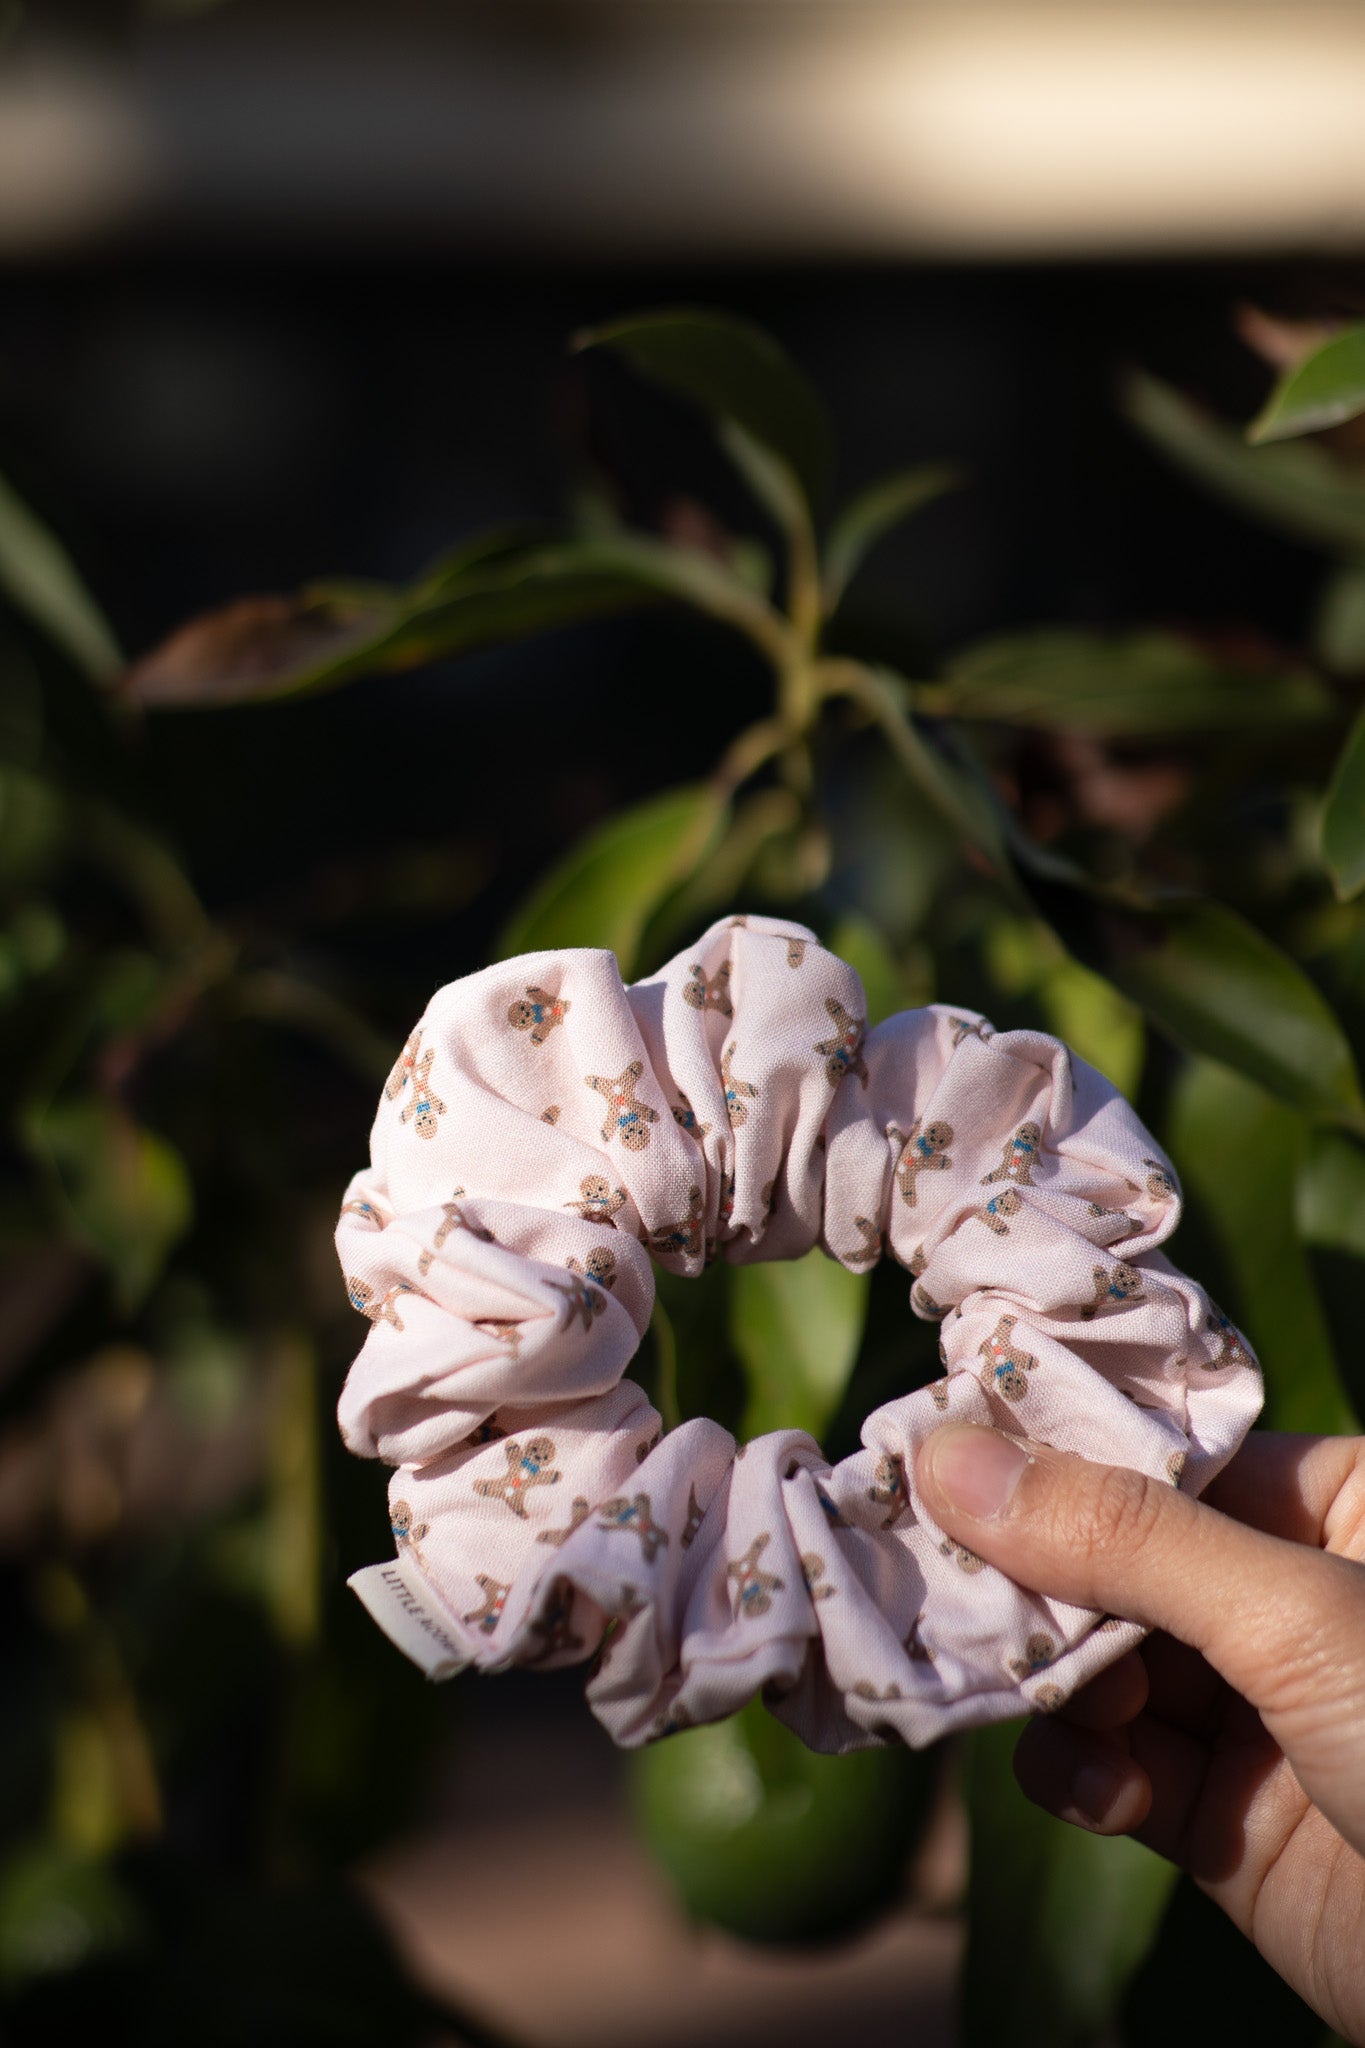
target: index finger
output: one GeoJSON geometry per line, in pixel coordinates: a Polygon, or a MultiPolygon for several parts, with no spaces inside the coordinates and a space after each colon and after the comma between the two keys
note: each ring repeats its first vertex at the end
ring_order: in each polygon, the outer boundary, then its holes
{"type": "Polygon", "coordinates": [[[1357,1475],[1361,1485],[1361,1518],[1365,1521],[1365,1438],[1253,1431],[1225,1469],[1209,1486],[1203,1497],[1212,1506],[1238,1522],[1295,1543],[1334,1548],[1334,1511],[1357,1475]]]}

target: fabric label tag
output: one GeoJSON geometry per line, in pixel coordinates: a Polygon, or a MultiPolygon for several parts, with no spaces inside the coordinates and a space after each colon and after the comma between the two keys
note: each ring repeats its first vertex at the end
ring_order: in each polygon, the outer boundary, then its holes
{"type": "Polygon", "coordinates": [[[372,1565],[353,1574],[347,1582],[388,1638],[435,1682],[451,1678],[472,1661],[447,1630],[415,1567],[405,1568],[405,1560],[397,1559],[389,1563],[372,1565]]]}

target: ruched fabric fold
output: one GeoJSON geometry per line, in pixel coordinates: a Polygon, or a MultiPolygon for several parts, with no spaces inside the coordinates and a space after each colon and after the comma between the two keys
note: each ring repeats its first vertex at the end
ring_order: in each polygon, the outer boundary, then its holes
{"type": "Polygon", "coordinates": [[[731,1713],[757,1693],[813,1747],[835,1751],[890,1737],[921,1746],[952,1728],[1054,1707],[1140,1637],[1140,1629],[1028,1593],[947,1540],[922,1511],[912,1475],[917,1445],[947,1419],[989,1423],[1199,1492],[1239,1446],[1261,1403],[1260,1373],[1243,1338],[1159,1250],[1180,1218],[1172,1166],[1111,1084],[1056,1040],[938,1004],[867,1029],[859,978],[802,928],[752,916],[719,923],[654,977],[625,988],[611,953],[583,950],[522,956],[437,993],[390,1075],[372,1134],[372,1164],[349,1187],[336,1238],[351,1300],[372,1324],[339,1402],[346,1444],[396,1466],[389,1504],[399,1560],[463,1660],[486,1669],[595,1660],[587,1694],[605,1727],[627,1746],[731,1713]],[[785,1430],[742,1444],[707,1419],[670,1430],[625,1373],[653,1309],[652,1263],[693,1276],[715,1255],[737,1262],[800,1257],[816,1245],[857,1272],[888,1254],[909,1270],[914,1313],[941,1322],[942,1378],[887,1402],[866,1419],[862,1450],[832,1467],[805,1433],[785,1430]]]}

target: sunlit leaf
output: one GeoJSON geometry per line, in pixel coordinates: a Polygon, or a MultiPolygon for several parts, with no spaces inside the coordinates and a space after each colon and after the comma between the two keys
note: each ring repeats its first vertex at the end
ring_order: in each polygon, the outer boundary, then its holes
{"type": "Polygon", "coordinates": [[[1156,1024],[1187,1049],[1223,1061],[1303,1111],[1356,1128],[1365,1127],[1365,1108],[1351,1047],[1336,1016],[1319,990],[1292,958],[1227,906],[1194,897],[1129,902],[1066,873],[1063,863],[1017,841],[1027,881],[1044,914],[1076,958],[1111,982],[1156,1024]]]}
{"type": "Polygon", "coordinates": [[[1062,1824],[1026,1801],[1014,1781],[1011,1760],[1018,1724],[975,1730],[970,1739],[967,1784],[971,1828],[968,1945],[962,1973],[963,2048],[1033,2048],[1044,2039],[1050,2048],[1077,2048],[1100,2037],[1113,2020],[1123,1990],[1149,1946],[1175,1882],[1176,1869],[1127,1837],[1104,1838],[1062,1824]]]}
{"type": "Polygon", "coordinates": [[[612,949],[626,977],[635,971],[640,938],[651,915],[669,893],[688,878],[707,854],[728,815],[725,800],[711,785],[669,791],[610,819],[580,842],[548,876],[504,930],[498,949],[502,957],[546,949],[589,946],[612,949]]]}
{"type": "Polygon", "coordinates": [[[1235,506],[1276,529],[1347,554],[1365,554],[1365,472],[1349,470],[1320,445],[1309,443],[1248,447],[1240,432],[1208,415],[1176,391],[1148,376],[1130,378],[1124,393],[1125,408],[1132,422],[1183,469],[1235,506]]]}
{"type": "Polygon", "coordinates": [[[737,1266],[732,1281],[731,1332],[750,1389],[742,1428],[746,1438],[782,1428],[802,1428],[819,1438],[835,1411],[855,1363],[867,1312],[867,1275],[855,1275],[816,1249],[799,1260],[737,1266]]]}
{"type": "Polygon", "coordinates": [[[609,347],[621,355],[642,375],[695,403],[715,419],[732,421],[790,466],[811,498],[818,496],[830,463],[830,435],[824,409],[816,393],[771,336],[754,324],[731,315],[691,307],[628,315],[580,332],[574,339],[577,348],[609,347]]]}
{"type": "Polygon", "coordinates": [[[1323,856],[1340,899],[1348,900],[1365,887],[1365,712],[1356,721],[1339,758],[1323,806],[1321,817],[1321,841],[1323,856]]]}
{"type": "Polygon", "coordinates": [[[1267,1383],[1266,1422],[1275,1429],[1333,1431],[1351,1427],[1349,1406],[1337,1374],[1329,1326],[1297,1228],[1296,1188],[1305,1159],[1308,1131],[1300,1115],[1227,1067],[1204,1060],[1191,1062],[1177,1082],[1164,1135],[1188,1191],[1215,1236],[1229,1282],[1229,1295],[1218,1305],[1244,1332],[1259,1356],[1267,1383]]]}
{"type": "Polygon", "coordinates": [[[934,709],[956,717],[1104,735],[1122,735],[1210,730],[1313,720],[1331,712],[1331,697],[1309,672],[1283,663],[1229,662],[1172,635],[1154,632],[1107,636],[1078,630],[1051,629],[991,640],[954,659],[945,682],[928,697],[934,709]]]}
{"type": "Polygon", "coordinates": [[[1145,1030],[1141,1011],[1102,977],[1067,959],[1049,971],[1039,985],[1038,997],[1049,1029],[1104,1075],[1126,1096],[1134,1096],[1141,1079],[1145,1048],[1145,1030]]]}
{"type": "Polygon", "coordinates": [[[88,1096],[62,1099],[30,1123],[30,1140],[54,1173],[77,1234],[106,1262],[122,1300],[130,1309],[144,1299],[172,1247],[188,1227],[192,1211],[191,1183],[183,1160],[165,1140],[137,1123],[112,1097],[88,1096]]]}
{"type": "Polygon", "coordinates": [[[109,625],[59,542],[7,483],[0,479],[0,589],[94,681],[105,683],[118,671],[121,657],[109,625]]]}
{"type": "Polygon", "coordinates": [[[824,553],[824,602],[827,613],[835,610],[846,588],[876,544],[904,520],[945,493],[961,486],[961,472],[948,464],[934,464],[900,472],[877,482],[844,507],[831,526],[824,553]]]}
{"type": "Polygon", "coordinates": [[[1260,414],[1247,430],[1247,439],[1254,444],[1276,441],[1337,425],[1365,411],[1365,325],[1356,325],[1336,335],[1283,373],[1260,414]]]}

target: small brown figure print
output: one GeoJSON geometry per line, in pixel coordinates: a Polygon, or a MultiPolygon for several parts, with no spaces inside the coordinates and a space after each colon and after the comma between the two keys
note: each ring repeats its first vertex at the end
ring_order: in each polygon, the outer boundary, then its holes
{"type": "MultiPolygon", "coordinates": [[[[773,1179],[764,1184],[760,1192],[760,1200],[765,1218],[770,1218],[775,1211],[777,1181],[773,1179]]],[[[733,1185],[731,1191],[731,1207],[733,1210],[733,1185]]]]}
{"type": "Polygon", "coordinates": [[[507,1597],[511,1590],[511,1585],[502,1583],[483,1573],[478,1573],[475,1578],[484,1596],[483,1605],[462,1616],[465,1624],[479,1628],[484,1634],[491,1634],[495,1629],[503,1613],[507,1597]]]}
{"type": "Polygon", "coordinates": [[[366,1199],[355,1199],[343,1204],[342,1215],[351,1214],[358,1216],[370,1227],[376,1230],[385,1229],[388,1220],[376,1204],[366,1199]]]}
{"type": "Polygon", "coordinates": [[[594,1318],[605,1311],[607,1304],[606,1293],[580,1270],[576,1272],[571,1269],[571,1279],[566,1282],[550,1281],[546,1283],[552,1291],[560,1293],[565,1299],[562,1327],[568,1329],[580,1317],[584,1331],[591,1331],[594,1318]]]}
{"type": "Polygon", "coordinates": [[[548,1106],[541,1114],[541,1122],[553,1126],[558,1124],[562,1113],[561,1105],[553,1104],[548,1106]]]}
{"type": "Polygon", "coordinates": [[[1012,1333],[1017,1319],[1012,1314],[1000,1317],[993,1334],[980,1345],[978,1353],[985,1363],[987,1384],[1006,1399],[1016,1403],[1022,1400],[1028,1389],[1027,1375],[1036,1369],[1038,1361],[1034,1355],[1012,1344],[1012,1333]]]}
{"type": "Polygon", "coordinates": [[[925,1319],[940,1321],[950,1313],[952,1305],[938,1303],[921,1284],[917,1284],[912,1288],[910,1297],[912,1307],[916,1313],[925,1319]]]}
{"type": "Polygon", "coordinates": [[[969,1213],[982,1221],[996,1234],[1002,1236],[1010,1232],[1007,1218],[1017,1215],[1023,1207],[1021,1198],[1013,1187],[1007,1187],[983,1206],[969,1213]]]}
{"type": "Polygon", "coordinates": [[[592,1511],[588,1500],[580,1496],[571,1501],[570,1520],[566,1526],[558,1529],[544,1529],[538,1532],[536,1539],[537,1543],[557,1547],[561,1546],[589,1516],[592,1511]]]}
{"type": "Polygon", "coordinates": [[[878,1458],[874,1472],[874,1485],[867,1490],[867,1497],[874,1505],[886,1507],[889,1511],[881,1526],[884,1530],[892,1528],[909,1507],[909,1494],[904,1459],[900,1453],[884,1453],[878,1458]]]}
{"type": "Polygon", "coordinates": [[[650,1233],[646,1240],[647,1247],[656,1257],[694,1257],[702,1251],[704,1244],[704,1204],[700,1187],[695,1185],[688,1192],[689,1209],[686,1217],[660,1227],[650,1233]]]}
{"type": "Polygon", "coordinates": [[[639,1493],[632,1498],[620,1497],[603,1502],[596,1512],[602,1517],[597,1526],[604,1531],[619,1529],[639,1536],[645,1564],[651,1566],[660,1550],[668,1545],[669,1537],[653,1520],[649,1494],[639,1493]]]}
{"type": "Polygon", "coordinates": [[[507,1347],[514,1361],[519,1359],[522,1340],[521,1324],[516,1321],[493,1318],[476,1318],[473,1326],[482,1330],[507,1347]]]}
{"type": "Polygon", "coordinates": [[[504,1447],[508,1470],[502,1477],[474,1481],[474,1491],[482,1497],[501,1501],[520,1519],[527,1519],[525,1499],[527,1493],[538,1486],[549,1486],[560,1482],[562,1473],[548,1469],[555,1455],[554,1442],[546,1437],[539,1436],[528,1440],[524,1447],[515,1439],[508,1440],[504,1447]]]}
{"type": "Polygon", "coordinates": [[[583,1640],[572,1633],[571,1626],[574,1604],[574,1590],[565,1580],[558,1580],[553,1588],[550,1600],[542,1617],[531,1625],[531,1633],[540,1639],[540,1647],[528,1663],[540,1663],[553,1656],[577,1651],[584,1647],[583,1640]]]}
{"type": "MultiPolygon", "coordinates": [[[[947,1151],[954,1139],[953,1126],[940,1121],[932,1122],[922,1129],[920,1120],[916,1118],[904,1140],[904,1146],[897,1165],[896,1178],[903,1199],[908,1206],[915,1206],[917,1201],[916,1182],[922,1172],[942,1172],[950,1169],[953,1163],[947,1151]]],[[[902,1135],[895,1130],[894,1134],[898,1139],[902,1135]]]]}
{"type": "Polygon", "coordinates": [[[417,1051],[421,1037],[421,1027],[410,1036],[385,1086],[385,1096],[396,1101],[410,1082],[412,1094],[402,1110],[400,1119],[404,1124],[412,1122],[418,1135],[425,1139],[435,1138],[438,1127],[438,1118],[445,1113],[445,1105],[431,1088],[430,1077],[435,1051],[429,1048],[418,1060],[417,1051]]]}
{"type": "Polygon", "coordinates": [[[1202,1370],[1215,1371],[1234,1366],[1247,1366],[1253,1363],[1251,1354],[1235,1327],[1223,1313],[1210,1303],[1205,1327],[1219,1338],[1219,1350],[1214,1358],[1204,1363],[1202,1370]]]}
{"type": "Polygon", "coordinates": [[[538,986],[527,986],[524,998],[513,1001],[508,1011],[508,1021],[512,1028],[529,1034],[530,1042],[537,1047],[543,1046],[554,1029],[561,1024],[572,1006],[568,1000],[557,998],[538,986]]]}
{"type": "Polygon", "coordinates": [[[789,968],[798,969],[802,966],[808,942],[803,938],[788,936],[786,943],[786,960],[789,968]]]}
{"type": "Polygon", "coordinates": [[[802,1555],[800,1561],[803,1578],[807,1593],[813,1601],[818,1602],[835,1596],[836,1590],[825,1578],[826,1567],[823,1558],[817,1553],[809,1552],[802,1555]]]}
{"type": "Polygon", "coordinates": [[[851,1266],[870,1266],[879,1262],[884,1248],[884,1237],[878,1225],[867,1217],[859,1216],[854,1218],[854,1225],[864,1241],[856,1251],[846,1255],[846,1263],[851,1266]]]}
{"type": "Polygon", "coordinates": [[[1066,1703],[1068,1695],[1064,1689],[1054,1683],[1048,1683],[1038,1688],[1032,1699],[1032,1705],[1035,1711],[1041,1714],[1051,1714],[1060,1710],[1066,1703]]]}
{"type": "Polygon", "coordinates": [[[478,1241],[485,1243],[497,1242],[492,1231],[468,1218],[460,1207],[459,1198],[467,1193],[462,1186],[454,1190],[454,1199],[442,1205],[444,1218],[434,1234],[432,1246],[423,1250],[418,1259],[419,1274],[427,1275],[435,1256],[442,1248],[453,1231],[462,1229],[478,1241]]]}
{"type": "Polygon", "coordinates": [[[1009,1669],[1021,1683],[1052,1663],[1057,1653],[1057,1646],[1049,1634],[1037,1633],[1029,1636],[1026,1643],[1024,1657],[1010,1660],[1009,1669]]]}
{"type": "Polygon", "coordinates": [[[1115,1232],[1115,1241],[1125,1236],[1141,1234],[1144,1227],[1141,1221],[1133,1217],[1125,1211],[1106,1208],[1093,1201],[1088,1204],[1088,1213],[1095,1219],[1107,1219],[1122,1225],[1122,1229],[1115,1232]]]}
{"type": "Polygon", "coordinates": [[[965,1574],[974,1575],[983,1569],[985,1561],[980,1557],[963,1546],[952,1543],[946,1539],[939,1544],[940,1553],[944,1556],[953,1559],[965,1574]]]}
{"type": "Polygon", "coordinates": [[[1143,1164],[1150,1169],[1146,1183],[1146,1190],[1155,1200],[1166,1201],[1178,1199],[1179,1189],[1170,1172],[1160,1162],[1144,1157],[1143,1164]]]}
{"type": "Polygon", "coordinates": [[[599,1246],[590,1251],[585,1264],[572,1257],[567,1262],[568,1270],[595,1283],[599,1287],[609,1291],[614,1289],[618,1276],[615,1255],[609,1248],[599,1246]]]}
{"type": "Polygon", "coordinates": [[[393,1101],[398,1099],[411,1078],[416,1064],[417,1050],[421,1042],[422,1028],[419,1026],[408,1038],[385,1084],[384,1093],[388,1100],[393,1101]]]}
{"type": "Polygon", "coordinates": [[[587,1221],[615,1227],[614,1219],[627,1200],[624,1189],[611,1186],[607,1179],[599,1175],[589,1175],[580,1182],[580,1200],[563,1204],[587,1221]]]}
{"type": "Polygon", "coordinates": [[[662,1429],[657,1429],[652,1436],[637,1445],[635,1454],[637,1465],[641,1465],[662,1440],[662,1429]]]}
{"type": "Polygon", "coordinates": [[[396,1547],[400,1553],[406,1551],[423,1572],[426,1568],[419,1546],[429,1534],[429,1526],[424,1522],[414,1523],[413,1512],[409,1504],[402,1500],[391,1503],[390,1512],[390,1524],[396,1547]]]}
{"type": "Polygon", "coordinates": [[[658,1741],[694,1726],[691,1715],[684,1706],[676,1704],[660,1714],[651,1726],[649,1740],[658,1741]]]}
{"type": "Polygon", "coordinates": [[[860,1077],[864,1091],[868,1085],[869,1076],[861,1052],[866,1020],[852,1017],[835,998],[827,997],[825,1007],[836,1028],[836,1036],[815,1044],[813,1049],[825,1058],[826,1077],[832,1086],[837,1086],[848,1076],[860,1077]]]}
{"type": "Polygon", "coordinates": [[[944,1377],[930,1384],[929,1391],[935,1406],[941,1411],[947,1411],[949,1404],[949,1377],[944,1377]]]}
{"type": "Polygon", "coordinates": [[[629,1063],[618,1077],[586,1076],[585,1084],[603,1096],[608,1106],[601,1133],[604,1143],[618,1136],[624,1148],[633,1152],[645,1149],[650,1141],[652,1125],[658,1122],[658,1112],[637,1100],[636,1085],[644,1072],[643,1061],[636,1060],[629,1063]]]}
{"type": "Polygon", "coordinates": [[[935,1651],[923,1641],[920,1630],[925,1616],[922,1610],[917,1616],[904,1640],[903,1646],[910,1661],[933,1663],[935,1659],[935,1651]]]}
{"type": "Polygon", "coordinates": [[[693,1111],[689,1098],[680,1090],[677,1103],[672,1110],[673,1118],[682,1130],[699,1142],[709,1134],[711,1126],[700,1122],[693,1111]]]}
{"type": "Polygon", "coordinates": [[[1186,1464],[1187,1454],[1183,1451],[1176,1451],[1171,1453],[1166,1462],[1166,1473],[1171,1485],[1176,1488],[1180,1486],[1186,1464]]]}
{"type": "Polygon", "coordinates": [[[762,1571],[758,1561],[770,1542],[770,1533],[764,1532],[755,1538],[743,1557],[727,1562],[727,1577],[736,1583],[735,1617],[757,1619],[768,1612],[772,1604],[771,1594],[785,1589],[780,1578],[762,1571]]]}
{"type": "Polygon", "coordinates": [[[748,1120],[748,1102],[757,1099],[758,1088],[733,1076],[732,1063],[737,1047],[733,1041],[726,1049],[721,1062],[721,1075],[724,1087],[727,1116],[732,1129],[738,1129],[748,1120]]]}
{"type": "Polygon", "coordinates": [[[738,914],[731,917],[728,921],[728,929],[748,929],[748,919],[747,914],[738,914]]]}
{"type": "Polygon", "coordinates": [[[912,1254],[907,1269],[913,1278],[919,1278],[926,1269],[928,1262],[928,1256],[925,1245],[921,1243],[912,1254]]]}
{"type": "Polygon", "coordinates": [[[998,1168],[983,1176],[982,1185],[1008,1180],[1020,1186],[1033,1186],[1032,1169],[1038,1162],[1042,1135],[1041,1128],[1036,1122],[1028,1121],[1021,1124],[1003,1147],[1001,1162],[998,1168]]]}
{"type": "Polygon", "coordinates": [[[727,960],[717,970],[714,976],[707,977],[700,964],[694,964],[691,970],[691,978],[682,991],[684,1001],[700,1012],[715,1011],[726,1017],[732,1017],[734,1013],[729,991],[731,965],[727,960]]]}
{"type": "Polygon", "coordinates": [[[680,1536],[680,1548],[688,1549],[699,1532],[704,1520],[704,1513],[697,1500],[694,1483],[689,1489],[689,1497],[686,1521],[680,1536]]]}
{"type": "Polygon", "coordinates": [[[384,1321],[401,1333],[405,1326],[397,1311],[395,1304],[399,1296],[416,1291],[407,1283],[400,1281],[390,1286],[380,1298],[376,1298],[373,1289],[365,1282],[357,1278],[349,1278],[346,1284],[351,1305],[373,1322],[384,1321]]]}
{"type": "Polygon", "coordinates": [[[988,1027],[984,1019],[973,1020],[953,1015],[949,1020],[953,1031],[953,1050],[961,1045],[966,1037],[975,1036],[984,1043],[987,1037],[988,1027]]]}
{"type": "Polygon", "coordinates": [[[871,1680],[862,1680],[854,1683],[850,1689],[852,1695],[869,1702],[881,1702],[900,1701],[903,1696],[898,1686],[892,1683],[879,1690],[871,1680]]]}
{"type": "Polygon", "coordinates": [[[1095,1292],[1092,1301],[1081,1308],[1081,1319],[1090,1320],[1103,1308],[1144,1299],[1140,1274],[1134,1267],[1120,1261],[1111,1268],[1095,1265],[1092,1275],[1095,1292]]]}

